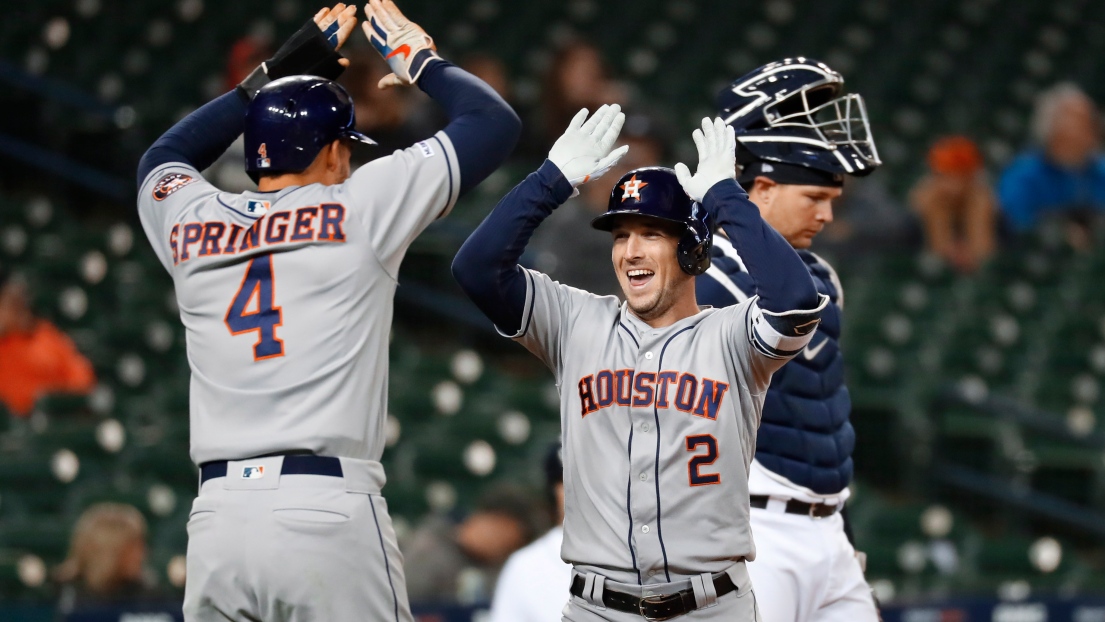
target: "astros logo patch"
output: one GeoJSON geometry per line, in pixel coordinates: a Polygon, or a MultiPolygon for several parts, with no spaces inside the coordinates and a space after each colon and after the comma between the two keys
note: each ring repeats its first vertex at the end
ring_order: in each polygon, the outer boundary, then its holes
{"type": "Polygon", "coordinates": [[[648,183],[637,179],[635,174],[633,176],[619,187],[625,191],[621,199],[623,203],[627,198],[641,199],[640,189],[648,185],[648,183]]]}
{"type": "Polygon", "coordinates": [[[165,176],[160,179],[155,186],[152,193],[155,201],[162,201],[173,193],[196,180],[189,175],[181,173],[173,173],[165,176]]]}
{"type": "Polygon", "coordinates": [[[264,477],[264,465],[258,465],[256,466],[244,466],[242,469],[242,479],[259,479],[264,477]]]}

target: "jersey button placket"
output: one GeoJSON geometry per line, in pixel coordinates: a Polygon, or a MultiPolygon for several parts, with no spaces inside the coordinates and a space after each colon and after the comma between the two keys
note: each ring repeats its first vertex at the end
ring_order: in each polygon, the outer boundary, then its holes
{"type": "MultiPolygon", "coordinates": [[[[663,557],[658,536],[659,532],[655,531],[657,515],[657,492],[652,475],[656,467],[657,437],[658,428],[654,408],[656,397],[656,387],[655,378],[659,371],[659,348],[663,344],[659,338],[650,336],[638,351],[635,369],[636,374],[650,374],[650,380],[638,380],[638,387],[649,386],[652,400],[647,404],[631,408],[631,416],[636,428],[631,457],[632,515],[635,546],[637,553],[638,568],[650,577],[663,574],[663,557]]],[[[635,391],[635,395],[641,395],[641,391],[635,391]]]]}

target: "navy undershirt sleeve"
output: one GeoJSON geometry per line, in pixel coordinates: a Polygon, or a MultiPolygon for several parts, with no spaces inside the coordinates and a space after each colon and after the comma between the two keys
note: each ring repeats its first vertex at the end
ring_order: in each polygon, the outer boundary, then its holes
{"type": "Polygon", "coordinates": [[[819,297],[815,285],[804,263],[787,241],[762,219],[758,207],[750,201],[746,192],[733,180],[724,180],[716,184],[708,191],[703,200],[704,206],[715,218],[737,250],[755,284],[759,299],[758,304],[761,309],[775,314],[798,310],[812,310],[818,307],[819,297]]]}
{"type": "Polygon", "coordinates": [[[418,81],[419,87],[444,108],[450,121],[444,131],[451,141],[458,160],[461,181],[459,193],[463,194],[477,185],[501,165],[511,153],[518,141],[522,128],[520,119],[510,106],[488,85],[471,74],[445,61],[438,60],[430,63],[424,70],[418,81]]]}
{"type": "Polygon", "coordinates": [[[546,159],[543,165],[507,194],[464,243],[452,263],[452,273],[463,290],[489,319],[506,335],[515,335],[521,327],[527,292],[526,279],[518,261],[535,229],[557,207],[571,196],[573,188],[554,164],[546,159]]]}
{"type": "Polygon", "coordinates": [[[156,168],[169,163],[182,163],[201,171],[215,162],[243,132],[246,105],[234,90],[206,104],[180,121],[162,135],[145,153],[140,160],[137,173],[137,182],[140,188],[147,175],[156,168]]]}

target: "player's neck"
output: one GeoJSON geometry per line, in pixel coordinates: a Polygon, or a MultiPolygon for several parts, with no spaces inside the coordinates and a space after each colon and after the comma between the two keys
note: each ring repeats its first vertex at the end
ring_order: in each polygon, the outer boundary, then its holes
{"type": "Polygon", "coordinates": [[[692,288],[689,296],[682,296],[668,309],[653,317],[642,317],[630,308],[630,312],[632,313],[639,319],[651,327],[656,329],[668,327],[688,317],[695,315],[700,311],[692,288]]]}

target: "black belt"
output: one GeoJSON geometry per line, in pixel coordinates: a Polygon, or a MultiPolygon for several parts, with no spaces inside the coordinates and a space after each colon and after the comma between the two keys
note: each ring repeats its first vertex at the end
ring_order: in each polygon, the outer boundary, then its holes
{"type": "MultiPolygon", "coordinates": [[[[310,455],[306,454],[290,454],[283,456],[281,475],[303,474],[342,477],[343,473],[340,459],[335,457],[310,455]]],[[[200,467],[201,475],[201,484],[211,479],[227,476],[227,461],[220,460],[205,463],[200,467]]],[[[246,468],[250,465],[242,465],[246,468]]]]}
{"type": "MultiPolygon", "coordinates": [[[[808,516],[812,518],[823,518],[834,515],[844,504],[808,503],[793,499],[787,499],[785,511],[787,513],[808,516]]],[[[769,497],[766,495],[750,495],[750,508],[766,509],[769,497]]]]}
{"type": "MultiPolygon", "coordinates": [[[[602,595],[603,605],[610,609],[639,615],[650,621],[668,620],[680,616],[698,609],[693,588],[685,589],[671,594],[651,596],[640,598],[631,594],[615,591],[604,587],[602,595]]],[[[716,595],[720,597],[738,589],[726,573],[713,580],[716,595]]],[[[577,574],[573,579],[570,589],[570,594],[583,598],[586,581],[584,576],[577,574]]]]}

